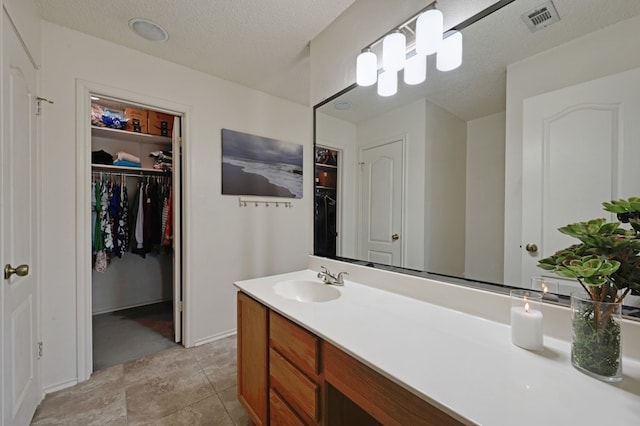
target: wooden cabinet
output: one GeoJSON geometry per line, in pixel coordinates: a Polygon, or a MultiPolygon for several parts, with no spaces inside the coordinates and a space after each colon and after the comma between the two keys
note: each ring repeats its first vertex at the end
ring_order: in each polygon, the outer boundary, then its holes
{"type": "Polygon", "coordinates": [[[269,359],[270,390],[277,392],[296,414],[304,420],[305,424],[317,424],[320,420],[320,405],[321,387],[319,351],[320,339],[316,336],[271,310],[269,325],[269,342],[270,346],[269,359]]]}
{"type": "Polygon", "coordinates": [[[252,421],[258,426],[269,424],[268,417],[268,388],[267,384],[268,364],[268,309],[264,306],[242,293],[238,291],[237,304],[237,321],[238,333],[237,350],[238,368],[237,373],[238,399],[246,409],[252,421]]]}
{"type": "Polygon", "coordinates": [[[460,422],[334,346],[238,291],[238,396],[256,425],[270,424],[274,426],[319,425],[344,426],[411,425],[459,426],[460,422]]]}
{"type": "Polygon", "coordinates": [[[324,377],[325,381],[381,423],[385,425],[412,425],[457,426],[463,424],[375,371],[331,344],[322,342],[324,377]]]}

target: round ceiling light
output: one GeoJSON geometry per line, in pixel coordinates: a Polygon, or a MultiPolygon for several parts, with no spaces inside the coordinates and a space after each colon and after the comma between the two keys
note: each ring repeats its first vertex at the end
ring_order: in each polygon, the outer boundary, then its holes
{"type": "Polygon", "coordinates": [[[142,18],[134,18],[129,21],[129,26],[136,34],[145,39],[151,41],[157,42],[166,41],[169,37],[167,31],[159,25],[149,20],[142,18]]]}
{"type": "Polygon", "coordinates": [[[337,110],[347,110],[351,109],[352,105],[349,101],[339,101],[335,103],[334,104],[334,108],[337,110]]]}

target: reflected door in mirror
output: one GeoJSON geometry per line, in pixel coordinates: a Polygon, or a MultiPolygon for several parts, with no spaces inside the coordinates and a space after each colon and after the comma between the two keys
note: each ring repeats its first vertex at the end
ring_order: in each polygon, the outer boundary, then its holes
{"type": "Polygon", "coordinates": [[[402,219],[403,141],[398,140],[392,142],[367,148],[361,150],[361,194],[362,200],[361,207],[361,258],[377,263],[396,266],[402,266],[402,245],[401,241],[402,219]]]}
{"type": "MultiPolygon", "coordinates": [[[[559,227],[572,223],[606,216],[601,203],[607,201],[639,195],[640,169],[636,164],[640,154],[640,146],[636,138],[640,131],[640,68],[550,92],[525,100],[523,110],[523,216],[522,283],[528,283],[530,278],[543,272],[536,266],[538,260],[551,255],[560,249],[575,243],[574,239],[557,231],[559,227]],[[526,242],[535,242],[539,249],[536,253],[524,250],[526,242]]],[[[575,289],[580,289],[574,279],[570,280],[575,289]]],[[[562,293],[568,294],[571,288],[567,286],[562,293]]],[[[608,220],[616,220],[609,215],[608,220]]]]}

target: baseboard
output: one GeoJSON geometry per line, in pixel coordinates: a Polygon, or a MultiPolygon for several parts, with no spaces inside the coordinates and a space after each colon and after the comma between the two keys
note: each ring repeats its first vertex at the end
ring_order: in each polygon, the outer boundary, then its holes
{"type": "Polygon", "coordinates": [[[237,329],[234,329],[212,336],[206,338],[200,339],[194,342],[194,347],[202,345],[216,341],[237,334],[237,329]]]}
{"type": "Polygon", "coordinates": [[[147,301],[135,304],[111,308],[105,308],[101,310],[96,310],[92,311],[92,315],[97,315],[107,313],[138,307],[144,306],[157,303],[166,302],[174,299],[168,298],[170,299],[163,298],[165,299],[160,299],[147,301]]]}
{"type": "Polygon", "coordinates": [[[79,383],[77,379],[73,379],[71,380],[70,380],[53,385],[48,386],[42,389],[42,395],[43,397],[48,394],[64,389],[74,386],[79,383]]]}

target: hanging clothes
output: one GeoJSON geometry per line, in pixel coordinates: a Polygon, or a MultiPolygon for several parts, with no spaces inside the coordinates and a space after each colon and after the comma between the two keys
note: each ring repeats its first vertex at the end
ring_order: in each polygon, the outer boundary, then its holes
{"type": "Polygon", "coordinates": [[[138,183],[132,206],[130,209],[126,181],[122,177],[120,182],[102,179],[92,182],[91,206],[92,210],[92,250],[95,255],[94,264],[95,270],[101,272],[105,271],[110,261],[117,257],[122,257],[128,250],[145,258],[147,253],[152,252],[159,253],[164,246],[171,244],[172,235],[170,223],[171,211],[171,184],[165,182],[159,178],[152,178],[146,177],[138,183]]]}
{"type": "Polygon", "coordinates": [[[169,190],[167,219],[166,223],[165,230],[163,237],[163,246],[171,246],[172,242],[173,232],[172,226],[173,218],[173,205],[172,201],[173,193],[171,186],[169,190]]]}
{"type": "Polygon", "coordinates": [[[144,249],[144,231],[143,227],[144,217],[145,184],[139,183],[135,204],[136,206],[136,213],[134,217],[134,230],[133,237],[132,252],[140,255],[144,258],[146,256],[146,252],[144,249]]]}
{"type": "Polygon", "coordinates": [[[145,186],[144,196],[143,211],[143,245],[145,252],[151,251],[152,243],[152,195],[153,191],[152,190],[151,183],[147,183],[145,186]]]}
{"type": "Polygon", "coordinates": [[[109,218],[108,209],[109,199],[108,197],[109,193],[108,186],[105,182],[101,186],[101,207],[99,215],[99,220],[101,229],[103,234],[104,248],[107,253],[111,253],[113,250],[113,241],[111,224],[109,218]]]}
{"type": "Polygon", "coordinates": [[[116,256],[121,257],[122,254],[121,249],[121,240],[119,239],[120,227],[120,188],[116,183],[110,182],[109,187],[109,203],[108,207],[109,213],[109,221],[111,226],[111,230],[113,242],[113,254],[116,256]]]}
{"type": "Polygon", "coordinates": [[[123,178],[121,185],[119,207],[120,211],[119,222],[119,231],[117,237],[119,243],[120,251],[119,256],[121,257],[124,253],[128,251],[129,245],[129,203],[126,183],[123,178]]]}
{"type": "Polygon", "coordinates": [[[101,219],[103,209],[102,202],[102,182],[98,182],[94,186],[95,207],[96,215],[96,220],[94,228],[94,243],[93,247],[95,254],[94,269],[98,272],[105,272],[107,267],[107,256],[104,248],[103,229],[101,219]]]}
{"type": "Polygon", "coordinates": [[[91,187],[91,217],[92,223],[91,227],[92,245],[92,250],[95,254],[95,226],[97,218],[96,205],[96,182],[92,180],[91,187]]]}

